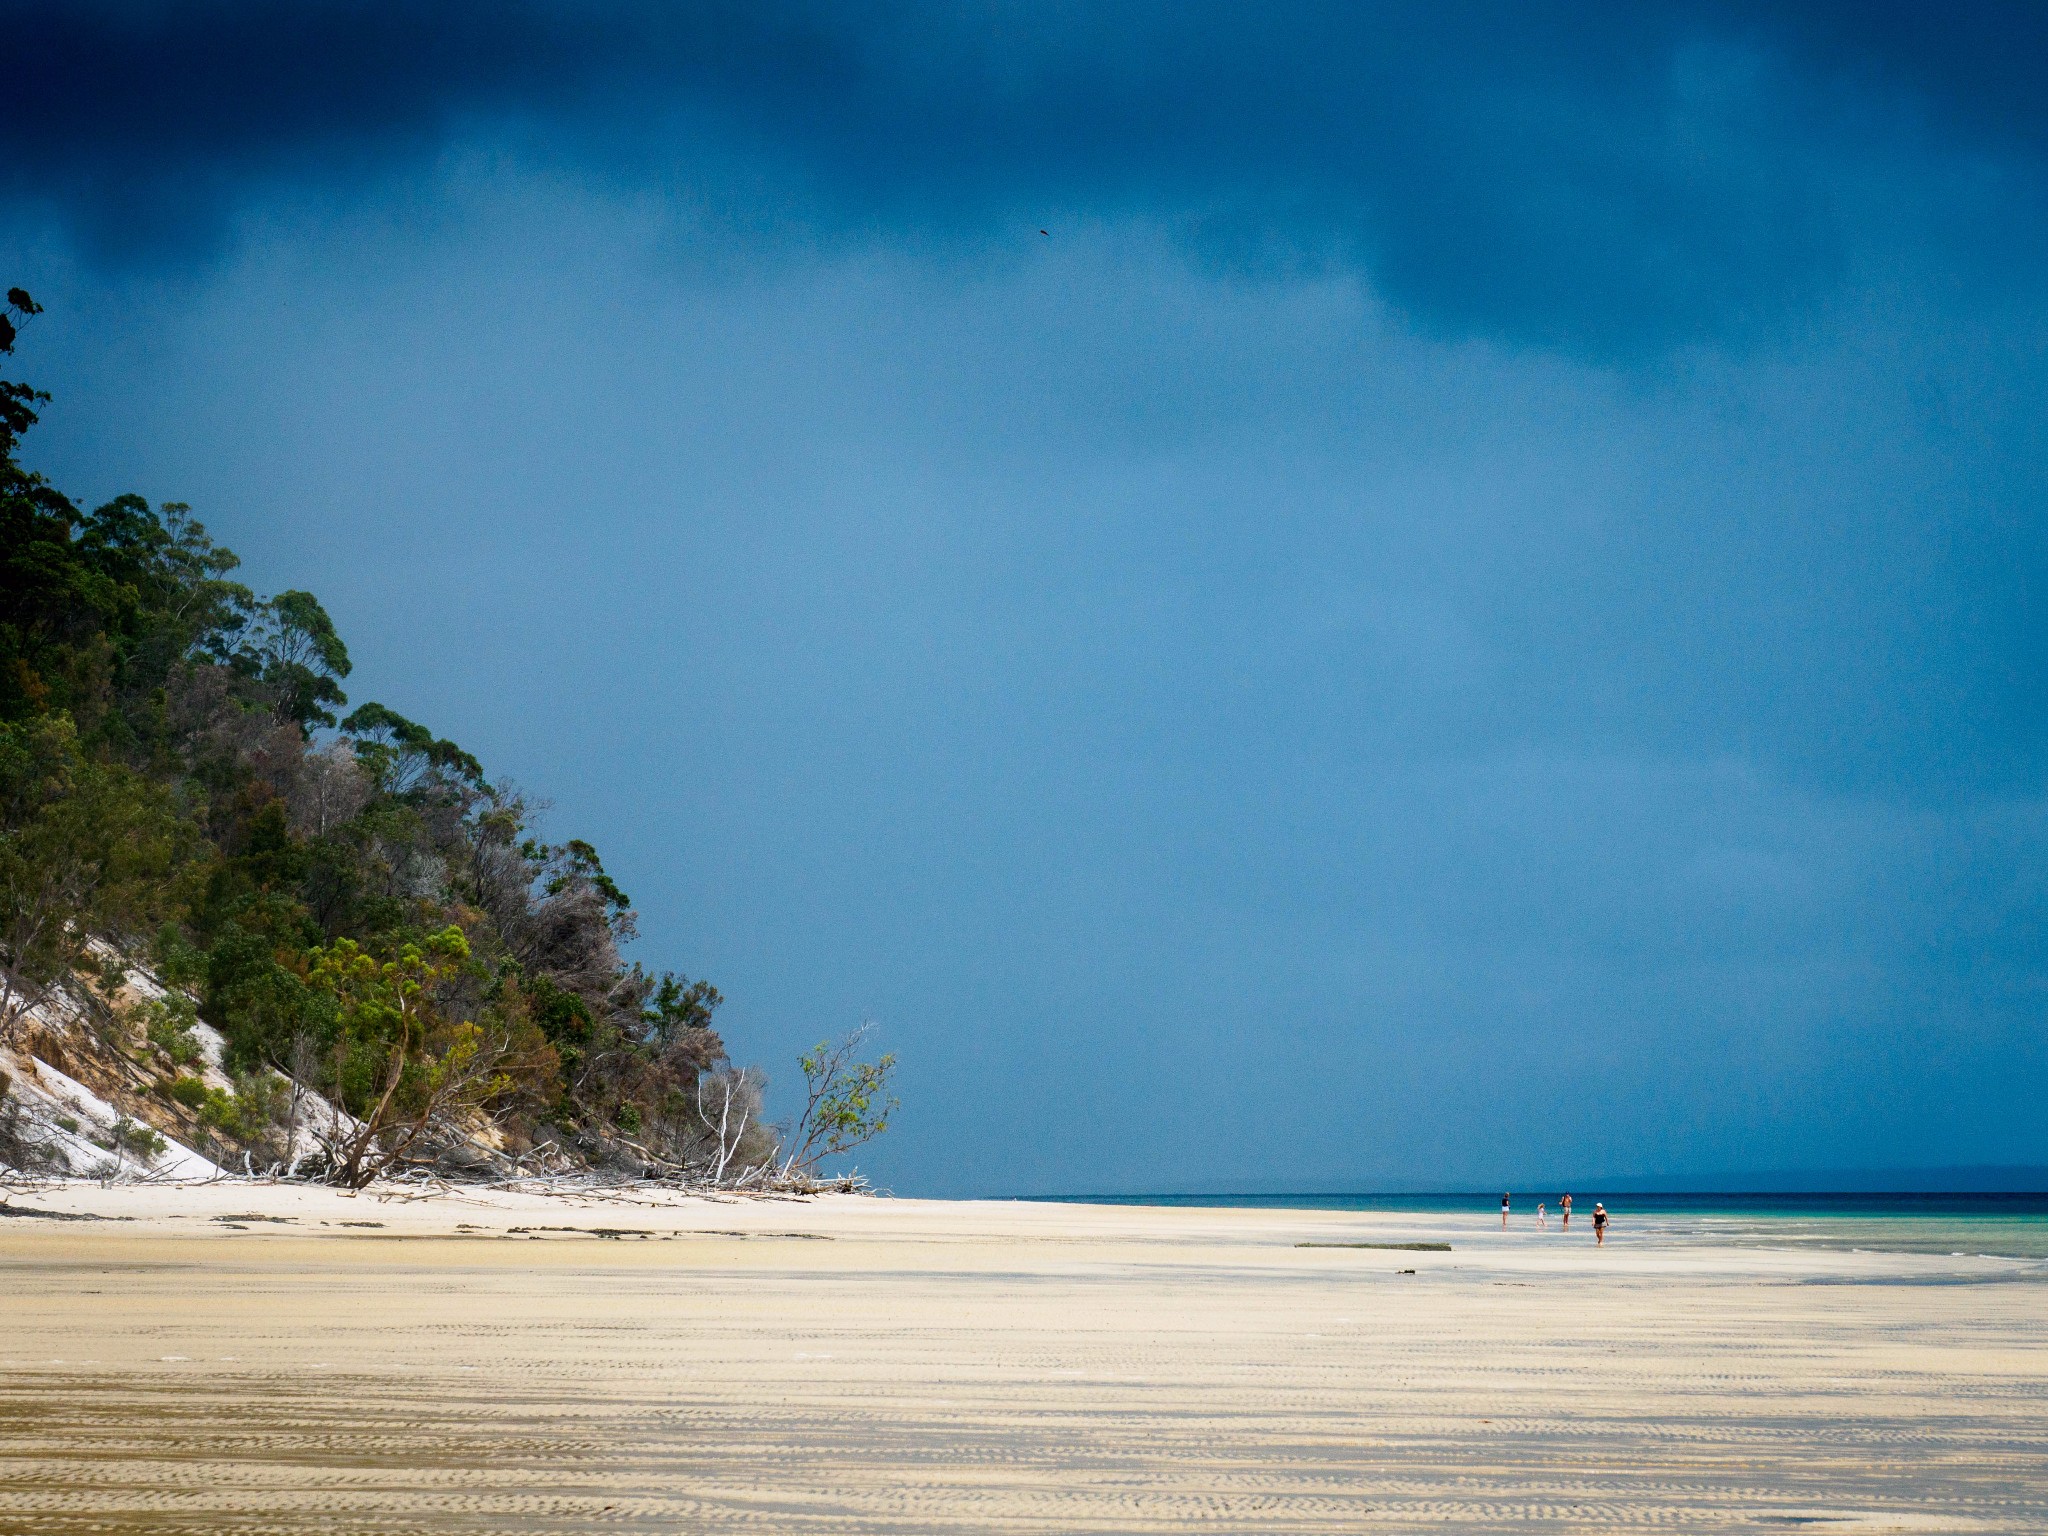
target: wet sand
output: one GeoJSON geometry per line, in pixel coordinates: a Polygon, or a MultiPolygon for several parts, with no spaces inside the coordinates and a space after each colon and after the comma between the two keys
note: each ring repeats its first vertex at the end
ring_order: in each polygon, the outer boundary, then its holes
{"type": "Polygon", "coordinates": [[[200,1189],[66,1189],[14,1196],[14,1204],[132,1220],[0,1219],[0,1532],[675,1532],[2024,1531],[2048,1530],[2048,1269],[2037,1261],[1716,1245],[1499,1229],[1488,1218],[891,1201],[587,1203],[514,1196],[406,1201],[222,1184],[200,1189]],[[1450,1253],[1296,1243],[1449,1241],[1450,1253]]]}

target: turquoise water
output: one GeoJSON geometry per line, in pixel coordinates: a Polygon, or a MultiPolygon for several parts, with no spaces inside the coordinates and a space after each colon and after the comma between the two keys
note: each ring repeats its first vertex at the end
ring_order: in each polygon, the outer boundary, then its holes
{"type": "MultiPolygon", "coordinates": [[[[1589,1223],[1593,1202],[1602,1200],[1613,1219],[1613,1236],[1643,1240],[1848,1249],[2048,1259],[2048,1193],[1607,1193],[1574,1188],[1575,1231],[1589,1223]]],[[[1082,1196],[1041,1198],[1102,1204],[1347,1211],[1498,1217],[1500,1195],[1496,1193],[1082,1196]]],[[[1551,1230],[1558,1226],[1555,1195],[1516,1195],[1510,1230],[1533,1228],[1536,1200],[1549,1204],[1551,1230]]]]}

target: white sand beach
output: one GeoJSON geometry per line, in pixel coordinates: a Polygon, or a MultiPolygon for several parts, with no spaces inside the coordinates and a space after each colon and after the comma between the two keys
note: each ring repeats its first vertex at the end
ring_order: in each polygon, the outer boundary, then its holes
{"type": "Polygon", "coordinates": [[[424,1198],[223,1182],[183,1187],[59,1186],[13,1194],[13,1207],[114,1219],[0,1219],[0,1532],[1140,1532],[1877,1530],[2023,1532],[2048,1528],[2048,1272],[2039,1261],[1722,1245],[1632,1234],[1624,1222],[1608,1245],[1493,1218],[867,1199],[736,1201],[453,1193],[424,1198]],[[1450,1242],[1450,1252],[1296,1244],[1450,1242]]]}

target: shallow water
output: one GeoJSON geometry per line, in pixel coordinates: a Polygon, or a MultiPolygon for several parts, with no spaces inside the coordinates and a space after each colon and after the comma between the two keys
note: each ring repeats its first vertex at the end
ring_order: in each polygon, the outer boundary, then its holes
{"type": "MultiPolygon", "coordinates": [[[[1535,1196],[1516,1199],[1507,1232],[1534,1240],[1591,1238],[1590,1212],[1596,1198],[1607,1204],[1613,1240],[1722,1243],[1732,1245],[2048,1259],[2048,1194],[2038,1193],[1710,1193],[1582,1194],[1574,1190],[1575,1218],[1568,1238],[1553,1203],[1543,1229],[1536,1226],[1535,1196]]],[[[1152,1195],[1072,1197],[1078,1203],[1179,1208],[1225,1208],[1497,1217],[1499,1194],[1320,1194],[1278,1195],[1152,1195]]]]}

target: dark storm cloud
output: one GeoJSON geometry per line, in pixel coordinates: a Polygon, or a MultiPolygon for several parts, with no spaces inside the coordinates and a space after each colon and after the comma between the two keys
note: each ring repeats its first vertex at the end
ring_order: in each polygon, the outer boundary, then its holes
{"type": "Polygon", "coordinates": [[[1908,7],[1410,6],[923,6],[916,5],[222,4],[0,6],[15,70],[0,104],[0,183],[17,206],[52,209],[104,259],[184,261],[213,248],[234,211],[280,186],[363,183],[428,161],[452,143],[507,140],[601,178],[672,187],[750,227],[793,224],[832,236],[913,230],[946,241],[1103,215],[1156,217],[1211,263],[1352,265],[1428,328],[1612,356],[1780,330],[1834,284],[1849,256],[1838,184],[1874,121],[2028,162],[2042,143],[2043,21],[2021,7],[1932,14],[1908,7]]]}
{"type": "Polygon", "coordinates": [[[915,1079],[882,1173],[989,1189],[1336,1177],[1487,1181],[1513,1167],[1683,1169],[2041,1160],[2048,689],[2048,274],[2042,270],[2048,9],[1721,3],[1545,6],[219,4],[154,7],[0,3],[0,264],[48,304],[19,357],[56,398],[33,442],[37,466],[83,498],[132,489],[194,503],[263,587],[319,590],[348,631],[361,686],[559,802],[559,832],[594,837],[643,904],[645,959],[718,979],[750,1058],[785,1064],[830,1024],[876,1012],[915,1079]]]}
{"type": "Polygon", "coordinates": [[[1981,0],[1959,5],[1931,5],[1912,0],[1864,0],[1860,3],[1815,6],[1756,3],[1729,7],[1722,15],[1752,35],[1781,50],[1817,80],[1903,91],[1921,107],[1939,129],[1973,140],[2001,143],[2034,154],[2048,148],[2048,94],[2041,90],[2042,68],[2048,57],[2048,10],[2027,0],[1981,0]]]}

